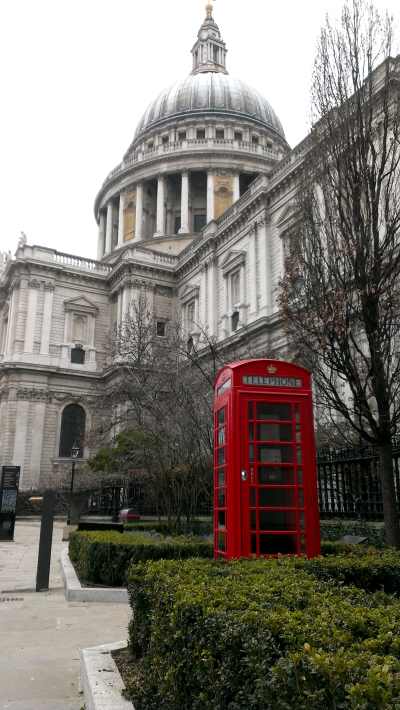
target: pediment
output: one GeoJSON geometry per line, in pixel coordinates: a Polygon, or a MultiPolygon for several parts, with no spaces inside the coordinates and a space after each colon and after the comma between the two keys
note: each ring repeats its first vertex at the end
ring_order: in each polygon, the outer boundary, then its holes
{"type": "Polygon", "coordinates": [[[227,255],[223,261],[221,266],[224,274],[226,274],[245,263],[246,257],[246,252],[237,250],[231,250],[227,255]]]}
{"type": "Polygon", "coordinates": [[[279,217],[278,223],[278,227],[281,231],[283,229],[285,230],[291,227],[295,223],[298,218],[299,210],[298,206],[293,202],[291,202],[285,207],[279,217]]]}
{"type": "Polygon", "coordinates": [[[69,299],[64,301],[64,307],[66,311],[82,312],[96,314],[99,310],[97,306],[87,298],[84,296],[80,296],[75,298],[69,299]]]}
{"type": "Polygon", "coordinates": [[[181,292],[180,297],[180,298],[182,302],[186,302],[193,299],[197,298],[199,294],[200,289],[198,285],[188,284],[187,285],[186,284],[181,292]]]}

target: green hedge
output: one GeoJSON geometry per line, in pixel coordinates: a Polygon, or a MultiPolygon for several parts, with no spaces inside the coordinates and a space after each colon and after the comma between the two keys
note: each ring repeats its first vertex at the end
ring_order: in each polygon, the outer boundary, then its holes
{"type": "Polygon", "coordinates": [[[377,591],[381,590],[390,593],[400,594],[400,553],[392,548],[377,550],[373,548],[362,549],[354,547],[344,550],[345,554],[333,554],[308,560],[299,558],[295,560],[295,566],[300,567],[322,580],[330,580],[347,585],[354,585],[367,591],[377,591]]]}
{"type": "Polygon", "coordinates": [[[181,537],[162,537],[143,532],[121,533],[109,531],[77,532],[70,535],[69,548],[69,554],[79,577],[84,583],[111,586],[123,586],[126,582],[126,576],[129,565],[148,560],[173,559],[186,559],[190,557],[210,558],[213,554],[213,547],[210,543],[199,538],[181,537]]]}
{"type": "Polygon", "coordinates": [[[342,587],[318,580],[306,571],[296,568],[292,560],[244,561],[230,563],[190,560],[185,562],[163,561],[132,566],[129,575],[129,589],[133,613],[129,631],[131,651],[134,657],[131,674],[123,679],[137,710],[269,710],[330,710],[342,708],[389,709],[400,708],[400,603],[381,593],[369,594],[359,589],[342,587]]]}
{"type": "Polygon", "coordinates": [[[382,522],[368,521],[337,519],[324,519],[320,521],[321,533],[322,540],[338,540],[345,535],[355,535],[368,538],[368,544],[378,547],[383,547],[385,544],[385,536],[384,525],[382,522]]]}
{"type": "Polygon", "coordinates": [[[207,520],[195,520],[190,523],[182,523],[177,527],[165,521],[136,521],[128,522],[124,525],[124,529],[128,531],[152,531],[157,532],[163,535],[179,534],[188,535],[211,535],[213,531],[212,528],[212,522],[207,520]]]}

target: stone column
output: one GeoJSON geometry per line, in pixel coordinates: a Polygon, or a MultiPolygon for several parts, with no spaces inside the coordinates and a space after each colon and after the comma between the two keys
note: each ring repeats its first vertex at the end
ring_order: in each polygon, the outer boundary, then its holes
{"type": "Polygon", "coordinates": [[[268,310],[270,299],[269,295],[271,282],[270,274],[271,262],[269,256],[269,250],[267,242],[267,229],[266,224],[262,219],[258,224],[258,241],[259,263],[259,272],[260,278],[259,282],[260,294],[260,300],[259,309],[262,314],[266,313],[268,310]]]}
{"type": "Polygon", "coordinates": [[[105,254],[109,254],[111,252],[112,238],[113,216],[113,204],[111,200],[107,206],[106,232],[105,249],[105,254]]]}
{"type": "Polygon", "coordinates": [[[119,249],[119,247],[123,246],[124,236],[124,212],[125,200],[125,196],[122,192],[120,195],[119,210],[118,233],[118,241],[117,245],[119,249]]]}
{"type": "Polygon", "coordinates": [[[10,302],[8,316],[8,322],[6,336],[5,351],[5,355],[12,355],[13,351],[14,341],[15,317],[16,313],[16,289],[14,285],[10,298],[10,302]]]}
{"type": "Polygon", "coordinates": [[[39,283],[33,278],[29,283],[28,301],[26,323],[25,329],[24,350],[25,353],[33,353],[33,348],[35,331],[36,317],[38,295],[39,283]]]}
{"type": "Polygon", "coordinates": [[[181,189],[181,225],[179,233],[184,234],[189,234],[189,172],[183,172],[181,178],[182,176],[181,189]]]}
{"type": "Polygon", "coordinates": [[[135,230],[135,234],[134,241],[141,241],[143,238],[143,183],[138,183],[136,187],[136,211],[135,230]]]}
{"type": "Polygon", "coordinates": [[[234,175],[234,180],[233,197],[233,201],[236,202],[240,197],[240,176],[241,175],[238,174],[234,175]]]}
{"type": "Polygon", "coordinates": [[[216,264],[214,259],[209,261],[208,268],[208,318],[209,332],[210,336],[217,336],[217,324],[218,318],[217,307],[217,303],[216,264]]]}
{"type": "Polygon", "coordinates": [[[46,355],[49,354],[50,335],[51,331],[52,315],[53,303],[54,285],[51,283],[46,283],[44,287],[44,296],[43,315],[41,337],[40,354],[46,355]]]}
{"type": "Polygon", "coordinates": [[[156,232],[155,236],[163,236],[165,233],[165,179],[163,175],[158,178],[157,191],[157,215],[156,232]]]}
{"type": "Polygon", "coordinates": [[[104,254],[105,250],[105,226],[106,221],[104,212],[100,212],[99,219],[98,245],[97,252],[97,260],[101,260],[104,254]]]}
{"type": "Polygon", "coordinates": [[[29,401],[20,399],[17,401],[16,414],[16,421],[19,423],[15,430],[13,453],[12,460],[13,465],[21,466],[21,471],[20,486],[24,475],[24,462],[26,453],[27,433],[29,410],[29,401]]]}
{"type": "Polygon", "coordinates": [[[125,285],[122,292],[122,302],[121,306],[122,322],[124,322],[127,317],[128,313],[129,306],[130,300],[130,287],[129,285],[125,285]]]}
{"type": "MultiPolygon", "coordinates": [[[[34,409],[33,420],[33,426],[32,447],[30,457],[30,461],[29,482],[31,487],[38,490],[40,482],[41,464],[44,433],[46,418],[46,410],[47,404],[45,400],[31,403],[34,409]]],[[[25,477],[25,485],[27,484],[26,475],[25,477]]]]}
{"type": "Polygon", "coordinates": [[[207,223],[214,219],[214,175],[210,170],[207,174],[207,223]]]}
{"type": "Polygon", "coordinates": [[[248,265],[249,274],[251,274],[251,278],[249,280],[249,292],[248,296],[249,308],[249,313],[254,318],[257,311],[257,260],[256,237],[255,229],[253,228],[249,233],[248,265]]]}
{"type": "Polygon", "coordinates": [[[207,327],[207,278],[208,274],[206,265],[204,265],[201,271],[200,289],[199,296],[199,317],[201,329],[205,331],[207,327]]]}

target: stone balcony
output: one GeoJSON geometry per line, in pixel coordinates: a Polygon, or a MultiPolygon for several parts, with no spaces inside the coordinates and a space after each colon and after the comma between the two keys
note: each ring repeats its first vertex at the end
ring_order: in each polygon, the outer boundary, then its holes
{"type": "Polygon", "coordinates": [[[279,161],[282,156],[278,151],[266,147],[260,144],[256,144],[228,139],[204,138],[206,139],[190,139],[180,142],[169,143],[165,145],[160,145],[150,149],[137,149],[135,153],[128,156],[115,168],[109,173],[103,184],[103,188],[110,182],[130,171],[134,166],[145,164],[164,157],[172,155],[184,156],[188,154],[195,156],[197,152],[202,153],[208,150],[212,150],[214,154],[230,152],[241,155],[245,154],[264,158],[274,161],[279,161]]]}

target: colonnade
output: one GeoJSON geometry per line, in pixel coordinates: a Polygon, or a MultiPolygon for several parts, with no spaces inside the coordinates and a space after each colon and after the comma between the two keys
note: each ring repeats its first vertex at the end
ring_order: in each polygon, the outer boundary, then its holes
{"type": "MultiPolygon", "coordinates": [[[[113,250],[113,236],[115,212],[118,208],[117,243],[117,248],[124,245],[124,213],[126,201],[126,193],[120,192],[118,207],[115,199],[111,199],[107,204],[106,208],[100,211],[99,220],[98,251],[97,255],[98,261],[113,250]]],[[[156,202],[156,220],[154,237],[161,237],[167,234],[167,175],[160,175],[157,179],[156,202]]],[[[180,174],[181,187],[180,192],[180,225],[179,234],[191,234],[190,213],[191,181],[191,174],[188,170],[180,174]]],[[[138,243],[149,237],[144,232],[144,189],[147,182],[140,182],[128,191],[135,191],[135,225],[133,239],[128,241],[138,243]]],[[[205,204],[206,218],[206,224],[215,218],[215,192],[214,188],[215,172],[207,171],[207,183],[205,204]]],[[[239,174],[233,174],[233,202],[240,198],[240,183],[239,174]]]]}

